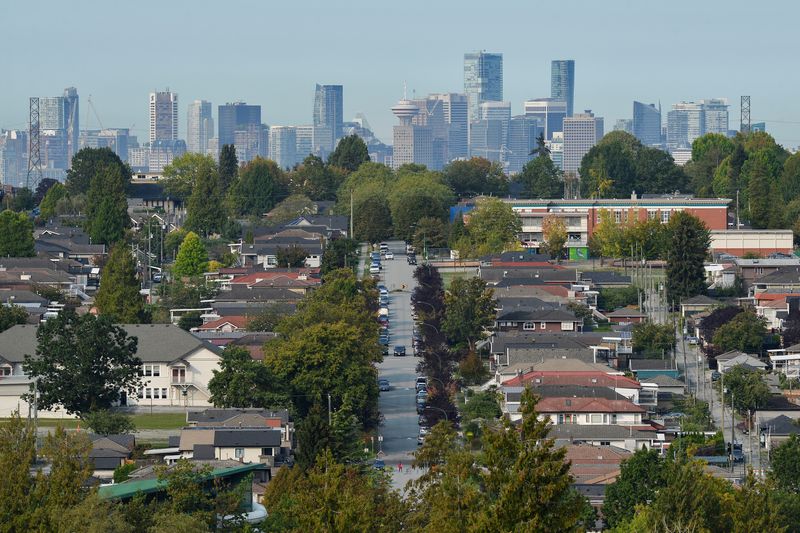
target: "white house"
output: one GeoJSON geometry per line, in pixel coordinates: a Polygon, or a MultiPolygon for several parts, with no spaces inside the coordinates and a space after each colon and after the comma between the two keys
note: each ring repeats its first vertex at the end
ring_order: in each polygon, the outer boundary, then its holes
{"type": "Polygon", "coordinates": [[[796,378],[800,377],[800,344],[796,344],[786,348],[769,350],[768,351],[770,361],[775,372],[784,374],[789,378],[796,378]]]}
{"type": "MultiPolygon", "coordinates": [[[[128,335],[137,338],[137,355],[142,361],[142,385],[135,396],[124,395],[120,404],[130,406],[181,406],[204,407],[210,406],[208,384],[213,375],[213,370],[219,369],[220,349],[173,325],[165,324],[149,324],[145,325],[122,325],[128,335]]],[[[30,390],[31,381],[22,369],[25,354],[36,354],[36,325],[18,325],[0,333],[0,416],[7,416],[17,409],[22,416],[27,416],[30,406],[19,397],[30,390]]],[[[60,416],[64,413],[58,410],[47,416],[60,416]]]]}

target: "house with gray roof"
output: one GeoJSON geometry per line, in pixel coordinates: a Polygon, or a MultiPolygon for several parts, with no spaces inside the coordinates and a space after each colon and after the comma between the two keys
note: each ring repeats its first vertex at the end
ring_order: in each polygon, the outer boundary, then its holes
{"type": "MultiPolygon", "coordinates": [[[[137,338],[137,355],[142,361],[142,385],[135,396],[123,395],[121,404],[125,406],[198,406],[203,407],[210,406],[208,386],[214,370],[218,370],[221,350],[212,344],[200,339],[176,326],[168,324],[121,325],[128,335],[137,338]]],[[[0,417],[9,416],[15,409],[26,417],[30,408],[20,397],[28,391],[31,382],[23,369],[25,354],[35,356],[37,345],[36,335],[37,325],[17,325],[0,333],[0,390],[0,417]]]]}
{"type": "Polygon", "coordinates": [[[113,477],[114,470],[122,465],[131,458],[135,445],[135,436],[130,434],[112,435],[101,435],[91,434],[89,437],[92,444],[92,448],[89,453],[89,457],[94,466],[94,471],[93,476],[100,479],[109,479],[113,477]]]}
{"type": "Polygon", "coordinates": [[[800,434],[800,422],[797,417],[792,417],[782,414],[760,423],[759,429],[765,443],[765,447],[769,451],[774,447],[778,446],[787,440],[793,435],[800,434]]]}
{"type": "Polygon", "coordinates": [[[554,308],[539,309],[533,308],[522,308],[500,311],[495,319],[494,328],[499,331],[526,331],[544,333],[549,333],[565,331],[572,332],[582,330],[583,320],[577,318],[573,312],[561,306],[554,308]]]}
{"type": "Polygon", "coordinates": [[[769,366],[760,360],[756,355],[749,354],[734,350],[716,356],[715,358],[720,372],[725,373],[733,368],[737,366],[744,366],[750,369],[757,370],[766,370],[769,366]]]}

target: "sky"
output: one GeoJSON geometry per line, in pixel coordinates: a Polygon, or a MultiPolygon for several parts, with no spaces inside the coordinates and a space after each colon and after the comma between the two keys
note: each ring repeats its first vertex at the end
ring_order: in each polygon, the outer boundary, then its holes
{"type": "Polygon", "coordinates": [[[362,112],[383,141],[391,144],[392,106],[403,94],[403,83],[419,97],[434,92],[463,92],[463,53],[480,49],[504,54],[504,99],[512,102],[512,113],[521,114],[524,99],[549,96],[551,59],[574,59],[576,63],[575,111],[587,109],[604,118],[607,132],[619,118],[631,118],[633,100],[663,104],[664,116],[672,103],[718,97],[730,99],[730,129],[739,128],[739,95],[751,95],[752,122],[767,121],[767,131],[788,149],[800,146],[800,112],[797,95],[800,69],[794,68],[798,47],[795,35],[800,6],[796,0],[771,0],[756,3],[737,0],[671,0],[542,1],[406,0],[227,0],[223,3],[199,0],[76,1],[0,1],[0,34],[4,50],[0,58],[0,128],[27,128],[28,96],[57,96],[68,86],[77,87],[81,100],[81,128],[132,127],[140,141],[147,138],[148,92],[167,88],[179,94],[181,138],[186,134],[186,108],[193,99],[206,99],[216,105],[239,100],[262,105],[262,120],[269,125],[295,125],[311,123],[315,83],[343,84],[345,121],[362,112]],[[89,109],[87,99],[90,95],[97,117],[89,109]]]}

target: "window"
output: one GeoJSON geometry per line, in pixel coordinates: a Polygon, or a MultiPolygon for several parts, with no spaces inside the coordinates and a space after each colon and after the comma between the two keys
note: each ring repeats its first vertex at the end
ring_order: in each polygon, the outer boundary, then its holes
{"type": "Polygon", "coordinates": [[[523,325],[523,330],[530,331],[535,330],[535,323],[531,322],[524,322],[523,325]]]}
{"type": "Polygon", "coordinates": [[[162,388],[161,391],[161,398],[163,399],[167,399],[168,397],[167,388],[162,388]]]}
{"type": "Polygon", "coordinates": [[[592,414],[591,417],[591,423],[594,424],[598,424],[602,423],[602,415],[600,414],[592,414]]]}
{"type": "Polygon", "coordinates": [[[145,388],[145,397],[146,399],[150,399],[151,397],[151,388],[147,387],[149,388],[145,388]]]}
{"type": "Polygon", "coordinates": [[[661,211],[661,222],[665,224],[669,222],[671,212],[668,210],[663,210],[665,211],[661,211]]]}
{"type": "Polygon", "coordinates": [[[268,256],[267,259],[267,265],[270,266],[277,266],[277,257],[275,256],[268,256]]]}
{"type": "Polygon", "coordinates": [[[144,388],[142,387],[141,386],[138,390],[137,397],[140,399],[144,398],[144,388]]]}
{"type": "Polygon", "coordinates": [[[657,212],[654,210],[648,210],[647,213],[647,217],[649,220],[653,220],[657,219],[657,212]]]}
{"type": "Polygon", "coordinates": [[[544,330],[545,328],[546,330],[546,323],[544,322],[540,322],[540,329],[544,330]]]}
{"type": "Polygon", "coordinates": [[[611,424],[617,424],[617,416],[616,414],[612,414],[611,417],[611,424]]]}
{"type": "Polygon", "coordinates": [[[0,376],[11,376],[12,374],[12,368],[9,366],[7,366],[3,365],[5,366],[0,366],[0,376]]]}
{"type": "Polygon", "coordinates": [[[242,459],[244,456],[244,449],[242,448],[235,448],[234,451],[234,455],[236,459],[242,459]]]}
{"type": "Polygon", "coordinates": [[[610,441],[600,441],[600,445],[603,446],[609,446],[611,445],[610,441]]]}
{"type": "Polygon", "coordinates": [[[262,448],[261,453],[262,456],[272,456],[273,454],[273,448],[269,447],[265,447],[267,448],[262,448]]]}
{"type": "Polygon", "coordinates": [[[621,211],[615,210],[614,213],[614,218],[616,223],[619,224],[621,221],[622,214],[621,211]]]}

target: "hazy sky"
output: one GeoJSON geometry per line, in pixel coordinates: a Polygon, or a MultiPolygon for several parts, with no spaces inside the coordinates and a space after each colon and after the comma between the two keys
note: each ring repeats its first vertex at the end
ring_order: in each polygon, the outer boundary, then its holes
{"type": "Polygon", "coordinates": [[[390,143],[394,118],[389,109],[402,95],[403,81],[418,94],[463,91],[463,53],[481,49],[504,54],[504,95],[518,115],[526,98],[549,96],[550,59],[569,58],[576,60],[575,110],[590,109],[604,118],[607,132],[618,118],[630,118],[633,100],[661,103],[665,111],[676,101],[726,96],[730,101],[730,128],[738,128],[740,94],[752,95],[752,121],[766,121],[768,130],[786,147],[800,146],[800,112],[798,108],[797,23],[800,18],[800,2],[793,0],[747,2],[735,0],[593,1],[353,0],[228,0],[224,2],[163,0],[110,1],[0,1],[0,35],[4,50],[0,58],[0,128],[26,128],[28,96],[60,95],[64,87],[77,86],[81,100],[81,127],[98,127],[98,119],[86,113],[89,94],[104,127],[133,127],[140,140],[147,137],[148,91],[169,87],[180,95],[180,135],[185,136],[187,103],[202,97],[216,105],[237,99],[262,106],[262,120],[271,125],[310,124],[315,83],[343,84],[345,121],[363,111],[379,137],[390,143]]]}

